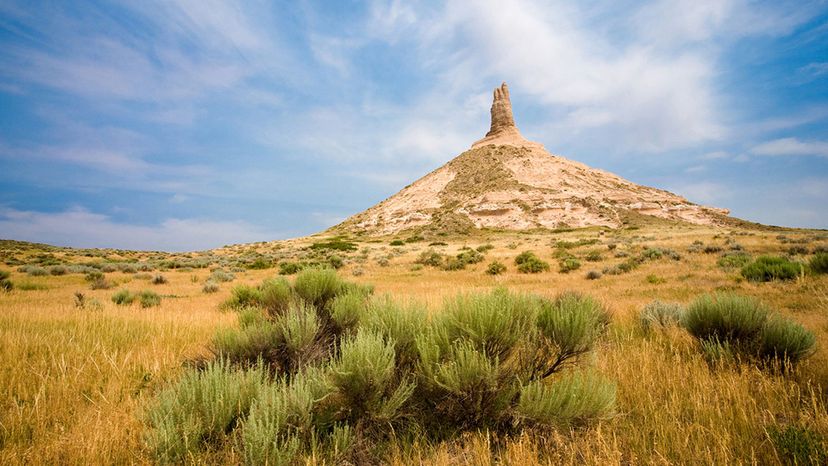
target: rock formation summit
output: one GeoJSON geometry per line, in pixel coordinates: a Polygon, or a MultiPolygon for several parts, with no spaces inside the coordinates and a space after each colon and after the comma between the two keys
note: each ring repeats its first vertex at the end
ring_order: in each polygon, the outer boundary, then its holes
{"type": "Polygon", "coordinates": [[[374,235],[394,234],[405,231],[466,232],[475,228],[514,230],[597,226],[620,227],[631,218],[641,215],[696,224],[715,224],[724,222],[729,211],[695,204],[667,191],[635,184],[611,173],[551,154],[539,143],[526,140],[515,125],[508,87],[504,83],[494,90],[490,131],[467,151],[378,204],[346,220],[334,229],[374,235]]]}

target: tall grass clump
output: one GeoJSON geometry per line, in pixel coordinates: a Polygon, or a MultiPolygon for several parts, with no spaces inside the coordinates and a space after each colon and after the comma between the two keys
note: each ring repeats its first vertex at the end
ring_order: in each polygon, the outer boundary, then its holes
{"type": "Polygon", "coordinates": [[[791,280],[795,279],[803,273],[804,269],[802,264],[791,261],[785,258],[772,256],[760,256],[753,262],[744,266],[741,270],[741,275],[750,281],[763,282],[778,280],[791,280]]]}
{"type": "Polygon", "coordinates": [[[180,463],[199,451],[206,443],[223,441],[237,424],[247,413],[263,384],[264,373],[259,367],[242,370],[234,370],[223,361],[210,362],[202,371],[188,370],[176,384],[162,391],[148,408],[145,415],[149,428],[145,434],[145,442],[156,460],[165,463],[180,463]]]}

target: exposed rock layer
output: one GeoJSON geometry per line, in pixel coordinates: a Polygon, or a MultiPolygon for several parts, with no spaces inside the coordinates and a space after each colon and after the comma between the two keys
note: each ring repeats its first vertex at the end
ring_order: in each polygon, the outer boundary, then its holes
{"type": "Polygon", "coordinates": [[[626,213],[632,212],[660,218],[699,224],[718,223],[728,214],[727,210],[696,205],[679,196],[663,190],[638,185],[612,174],[549,153],[540,144],[528,141],[521,136],[514,123],[508,89],[505,83],[494,91],[491,128],[485,138],[473,144],[471,149],[377,205],[346,220],[339,228],[376,234],[392,234],[412,228],[457,229],[477,227],[517,230],[535,228],[581,227],[601,225],[611,227],[621,226],[626,213]]]}

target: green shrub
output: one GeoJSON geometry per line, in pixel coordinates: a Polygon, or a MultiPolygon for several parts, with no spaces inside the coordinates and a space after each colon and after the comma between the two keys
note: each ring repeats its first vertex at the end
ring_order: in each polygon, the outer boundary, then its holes
{"type": "Polygon", "coordinates": [[[357,251],[357,245],[344,239],[340,238],[334,238],[327,241],[323,241],[314,243],[310,246],[310,249],[315,250],[335,250],[348,252],[349,251],[357,251]]]}
{"type": "Polygon", "coordinates": [[[146,308],[150,307],[159,306],[161,302],[161,298],[156,292],[145,290],[138,293],[137,297],[142,308],[146,308]]]}
{"type": "Polygon", "coordinates": [[[616,395],[616,385],[605,378],[588,372],[571,372],[549,384],[539,381],[532,382],[521,389],[520,399],[516,409],[519,417],[532,423],[561,427],[584,424],[589,421],[609,418],[614,414],[616,395]]]}
{"type": "Polygon", "coordinates": [[[122,289],[115,293],[111,298],[114,303],[118,305],[129,305],[133,303],[136,297],[133,293],[126,289],[122,289]]]}
{"type": "Polygon", "coordinates": [[[575,270],[579,269],[581,265],[580,261],[574,258],[567,258],[559,261],[559,273],[568,273],[575,270]]]}
{"type": "Polygon", "coordinates": [[[783,464],[798,465],[821,465],[828,464],[828,455],[823,437],[813,430],[803,427],[788,425],[784,429],[776,426],[771,426],[768,430],[768,434],[783,464]]]}
{"type": "Polygon", "coordinates": [[[510,293],[504,289],[497,289],[487,295],[477,294],[459,295],[453,299],[447,300],[440,316],[440,323],[450,341],[461,339],[467,340],[477,349],[492,358],[504,359],[515,350],[517,343],[529,333],[537,312],[539,301],[527,295],[519,295],[510,293]]]}
{"type": "Polygon", "coordinates": [[[320,330],[320,323],[315,309],[306,303],[299,303],[289,307],[287,311],[278,318],[276,323],[280,331],[281,349],[284,353],[282,370],[291,374],[296,372],[303,367],[323,356],[325,348],[318,335],[320,330]]]}
{"type": "Polygon", "coordinates": [[[68,271],[68,269],[64,266],[60,265],[56,265],[49,268],[49,273],[54,276],[58,276],[65,275],[68,271]]]}
{"type": "Polygon", "coordinates": [[[358,290],[348,290],[332,300],[329,305],[331,318],[336,326],[339,333],[343,333],[348,332],[356,328],[365,312],[367,304],[366,295],[358,290]]]}
{"type": "Polygon", "coordinates": [[[598,262],[603,260],[603,257],[600,251],[591,251],[585,256],[585,260],[591,262],[598,262]]]}
{"type": "Polygon", "coordinates": [[[273,267],[272,262],[263,258],[256,258],[253,262],[246,265],[246,268],[253,270],[264,270],[273,267]]]}
{"type": "Polygon", "coordinates": [[[264,321],[237,329],[223,329],[217,332],[212,341],[210,351],[221,359],[231,364],[244,367],[256,366],[260,361],[275,369],[281,369],[283,359],[280,350],[283,343],[281,331],[277,325],[269,321],[264,321]]]}
{"type": "Polygon", "coordinates": [[[322,430],[327,425],[319,425],[318,410],[321,400],[325,400],[331,394],[333,389],[324,377],[317,372],[298,373],[289,383],[279,380],[262,388],[257,399],[252,403],[248,416],[244,423],[242,435],[245,463],[252,465],[268,464],[279,465],[294,464],[302,452],[314,441],[316,429],[322,430]]]}
{"type": "Polygon", "coordinates": [[[217,269],[212,271],[208,279],[219,283],[230,282],[235,279],[235,275],[222,269],[217,269]]]}
{"type": "Polygon", "coordinates": [[[681,305],[673,303],[663,303],[659,301],[654,301],[644,306],[639,316],[639,322],[642,328],[646,331],[658,329],[663,329],[681,324],[685,310],[681,305]]]}
{"type": "Polygon", "coordinates": [[[456,258],[446,258],[446,259],[442,266],[442,270],[451,271],[461,270],[465,269],[466,263],[460,259],[456,258]]]}
{"type": "Polygon", "coordinates": [[[741,275],[751,281],[764,282],[776,280],[792,280],[797,278],[803,271],[802,265],[781,257],[767,256],[761,256],[752,263],[745,266],[741,269],[741,275]]]}
{"type": "Polygon", "coordinates": [[[491,244],[486,243],[488,244],[481,245],[476,248],[476,252],[477,251],[481,253],[485,253],[490,250],[493,250],[495,247],[491,244]]]}
{"type": "Polygon", "coordinates": [[[427,321],[427,314],[423,307],[413,303],[404,306],[398,304],[386,296],[373,299],[365,310],[360,327],[373,332],[394,343],[396,361],[398,366],[410,369],[416,363],[418,356],[416,345],[416,340],[426,327],[427,321]]]}
{"type": "Polygon", "coordinates": [[[819,253],[810,259],[809,266],[811,271],[818,274],[824,274],[828,273],[828,253],[819,253]]]}
{"type": "Polygon", "coordinates": [[[515,258],[515,262],[517,269],[520,273],[538,273],[547,271],[551,268],[548,263],[540,259],[531,251],[524,251],[515,258]]]}
{"type": "Polygon", "coordinates": [[[145,435],[145,441],[155,460],[161,463],[179,463],[200,450],[207,441],[217,441],[225,438],[238,421],[245,416],[262,385],[265,373],[260,369],[254,368],[243,371],[233,370],[224,362],[212,362],[202,371],[188,370],[178,383],[162,391],[148,408],[145,415],[149,428],[145,435]]]}
{"type": "Polygon", "coordinates": [[[26,268],[26,273],[31,276],[44,276],[48,275],[48,271],[45,268],[37,266],[30,266],[26,268]]]}
{"type": "Polygon", "coordinates": [[[345,263],[343,259],[340,256],[336,255],[332,255],[327,258],[328,264],[329,265],[334,269],[340,269],[345,263]]]}
{"type": "Polygon", "coordinates": [[[165,284],[169,282],[168,281],[167,278],[160,274],[157,274],[152,278],[151,283],[155,285],[165,284]]]}
{"type": "Polygon", "coordinates": [[[498,261],[493,261],[487,266],[486,273],[490,275],[498,275],[504,273],[506,270],[506,266],[498,261]]]}
{"type": "Polygon", "coordinates": [[[402,240],[397,239],[390,242],[390,245],[393,246],[404,246],[405,244],[406,243],[402,240]]]}
{"type": "Polygon", "coordinates": [[[785,364],[795,364],[802,359],[811,355],[815,351],[816,336],[797,322],[776,316],[769,319],[762,330],[758,353],[760,358],[767,360],[779,360],[785,364]]]}
{"type": "Polygon", "coordinates": [[[718,266],[728,269],[733,268],[742,268],[751,262],[751,256],[747,253],[738,251],[736,252],[726,252],[717,261],[718,266]]]}
{"type": "Polygon", "coordinates": [[[312,268],[301,271],[294,282],[294,290],[299,297],[318,308],[322,308],[341,291],[343,287],[343,283],[335,271],[331,269],[321,268],[312,268]]]}
{"type": "Polygon", "coordinates": [[[295,274],[299,272],[304,268],[303,264],[295,262],[281,262],[279,265],[279,275],[291,275],[295,274]]]}
{"type": "Polygon", "coordinates": [[[432,249],[427,250],[422,252],[415,261],[416,264],[420,264],[426,266],[439,267],[443,264],[444,256],[437,252],[432,249]]]}
{"type": "Polygon", "coordinates": [[[389,421],[395,418],[403,404],[407,401],[414,389],[414,385],[406,382],[394,387],[395,375],[395,357],[394,342],[374,332],[360,330],[355,336],[347,338],[341,343],[338,357],[331,363],[331,377],[334,386],[348,408],[348,416],[352,421],[361,420],[365,422],[374,419],[389,421]]]}
{"type": "Polygon", "coordinates": [[[756,339],[760,334],[767,320],[769,309],[755,299],[731,294],[721,294],[711,295],[705,294],[695,299],[688,307],[684,315],[683,324],[692,335],[701,340],[713,340],[724,342],[742,344],[748,344],[756,339]]]}
{"type": "Polygon", "coordinates": [[[591,297],[574,292],[564,292],[551,302],[543,301],[537,317],[537,325],[543,345],[534,363],[534,371],[541,374],[540,378],[546,378],[563,367],[567,363],[590,351],[599,338],[605,331],[610,319],[608,312],[604,306],[591,297]]]}
{"type": "Polygon", "coordinates": [[[225,300],[224,306],[233,309],[238,309],[251,306],[260,306],[262,298],[261,292],[258,288],[247,285],[236,285],[231,291],[231,295],[226,302],[225,300]]]}
{"type": "Polygon", "coordinates": [[[204,284],[202,288],[202,292],[206,294],[213,293],[219,291],[219,284],[214,281],[210,279],[208,279],[204,284]]]}
{"type": "Polygon", "coordinates": [[[293,299],[293,292],[289,282],[283,278],[265,280],[259,287],[259,292],[258,303],[268,310],[273,315],[277,315],[282,313],[286,310],[293,299]]]}
{"type": "Polygon", "coordinates": [[[472,249],[468,249],[459,253],[456,257],[459,261],[465,264],[476,264],[481,262],[484,260],[484,256],[482,253],[472,249]]]}

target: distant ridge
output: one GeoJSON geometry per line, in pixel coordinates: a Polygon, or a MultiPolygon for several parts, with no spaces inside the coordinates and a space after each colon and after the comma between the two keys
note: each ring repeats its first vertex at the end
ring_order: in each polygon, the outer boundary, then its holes
{"type": "Polygon", "coordinates": [[[541,144],[525,140],[514,122],[508,86],[504,83],[494,90],[490,131],[467,151],[378,204],[349,218],[333,229],[377,235],[394,234],[406,230],[465,231],[476,228],[487,228],[513,230],[595,226],[620,227],[630,215],[641,215],[696,224],[718,224],[727,221],[728,210],[698,205],[667,191],[636,184],[610,173],[549,153],[541,144]]]}

